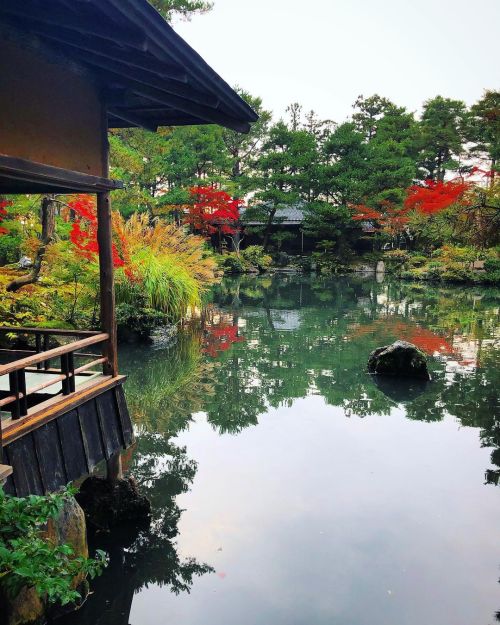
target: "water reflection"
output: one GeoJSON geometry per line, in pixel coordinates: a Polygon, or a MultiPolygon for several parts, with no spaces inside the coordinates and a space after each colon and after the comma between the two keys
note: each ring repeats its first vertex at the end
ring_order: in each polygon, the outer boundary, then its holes
{"type": "Polygon", "coordinates": [[[81,617],[85,623],[120,623],[101,615],[123,614],[123,624],[127,623],[133,594],[148,584],[164,585],[174,592],[189,591],[195,577],[210,573],[210,564],[179,556],[176,540],[181,513],[175,498],[189,490],[197,473],[197,465],[178,441],[179,434],[188,430],[197,415],[203,414],[208,426],[218,435],[239,434],[257,425],[270,411],[290,408],[300,400],[317,397],[347,417],[388,416],[402,412],[409,421],[439,422],[452,416],[461,426],[479,428],[481,446],[491,448],[492,467],[485,467],[485,482],[497,485],[500,479],[500,374],[499,292],[492,289],[438,289],[427,286],[350,278],[333,280],[303,276],[270,277],[246,277],[224,280],[214,291],[212,301],[199,317],[178,332],[172,343],[159,349],[128,346],[121,353],[122,368],[128,373],[127,396],[137,427],[137,448],[128,467],[152,502],[155,513],[151,527],[141,530],[139,534],[109,547],[113,562],[81,617]],[[365,373],[365,364],[371,350],[401,337],[416,344],[430,356],[433,381],[427,384],[374,379],[365,373]]]}

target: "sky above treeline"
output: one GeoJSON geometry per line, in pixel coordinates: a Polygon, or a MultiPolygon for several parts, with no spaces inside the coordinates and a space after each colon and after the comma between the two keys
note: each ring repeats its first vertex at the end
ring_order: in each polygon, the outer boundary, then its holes
{"type": "Polygon", "coordinates": [[[485,89],[500,89],[500,0],[352,0],[215,0],[211,13],[195,17],[189,22],[175,22],[174,27],[226,81],[263,98],[265,107],[273,111],[276,119],[283,116],[287,105],[295,101],[301,103],[306,111],[314,109],[321,118],[342,122],[351,114],[353,104],[359,94],[366,96],[378,93],[418,113],[424,100],[438,95],[463,100],[469,105],[479,99],[485,89]]]}

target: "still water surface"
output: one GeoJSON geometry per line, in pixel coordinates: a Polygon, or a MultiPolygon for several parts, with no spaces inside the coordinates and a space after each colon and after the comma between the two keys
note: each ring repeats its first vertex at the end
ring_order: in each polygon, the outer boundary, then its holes
{"type": "Polygon", "coordinates": [[[122,349],[121,369],[128,374],[127,397],[137,428],[137,447],[123,460],[153,504],[152,528],[99,541],[111,554],[111,563],[83,610],[70,621],[76,625],[324,625],[494,625],[500,605],[499,477],[500,457],[500,370],[499,291],[473,288],[435,288],[357,278],[328,279],[298,276],[229,279],[216,288],[203,316],[180,331],[171,343],[122,349]],[[433,381],[427,384],[379,383],[364,372],[370,350],[398,338],[414,342],[430,356],[433,381]]]}

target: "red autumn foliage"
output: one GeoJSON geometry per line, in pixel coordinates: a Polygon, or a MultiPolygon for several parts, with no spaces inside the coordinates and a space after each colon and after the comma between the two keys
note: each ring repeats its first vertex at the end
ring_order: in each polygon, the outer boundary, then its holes
{"type": "Polygon", "coordinates": [[[232,198],[227,192],[208,187],[199,186],[190,188],[190,194],[194,201],[189,208],[189,212],[185,219],[185,223],[191,225],[194,231],[206,236],[210,236],[218,232],[227,235],[235,234],[238,231],[236,225],[239,220],[239,209],[242,204],[241,200],[232,198]]]}
{"type": "Polygon", "coordinates": [[[398,207],[388,200],[385,200],[379,203],[379,210],[373,208],[363,204],[352,206],[353,214],[352,219],[356,221],[362,221],[375,222],[383,229],[393,235],[400,233],[405,227],[409,220],[408,215],[409,209],[405,207],[398,207]]]}
{"type": "MultiPolygon", "coordinates": [[[[76,248],[78,253],[81,257],[93,262],[96,262],[98,258],[99,248],[97,236],[98,225],[96,204],[93,196],[84,194],[80,194],[67,203],[76,216],[70,232],[70,240],[76,248]]],[[[123,267],[128,257],[126,242],[122,237],[118,237],[120,245],[120,250],[114,241],[112,246],[113,267],[123,267]]]]}
{"type": "Polygon", "coordinates": [[[461,177],[456,179],[448,181],[439,181],[429,180],[425,181],[424,186],[416,185],[412,185],[408,190],[404,205],[409,210],[415,209],[424,214],[435,214],[462,200],[466,192],[472,187],[472,183],[467,181],[461,177]]]}
{"type": "Polygon", "coordinates": [[[238,335],[238,328],[237,324],[232,324],[224,322],[220,322],[219,324],[206,328],[205,332],[203,352],[213,358],[218,357],[222,352],[226,351],[235,343],[245,342],[245,338],[238,335]]]}
{"type": "MultiPolygon", "coordinates": [[[[7,215],[6,207],[12,205],[12,202],[8,200],[1,198],[0,199],[0,224],[7,215]]],[[[0,226],[0,234],[5,234],[9,231],[4,228],[0,226]]]]}

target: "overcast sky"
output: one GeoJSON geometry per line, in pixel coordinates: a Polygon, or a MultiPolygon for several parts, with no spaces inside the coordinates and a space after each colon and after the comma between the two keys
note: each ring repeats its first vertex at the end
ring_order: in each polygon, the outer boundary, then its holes
{"type": "Polygon", "coordinates": [[[290,102],[299,101],[306,110],[314,109],[321,117],[340,122],[350,115],[352,104],[360,93],[366,96],[378,93],[418,113],[423,101],[438,94],[472,103],[478,99],[485,88],[500,89],[500,0],[215,0],[213,12],[193,18],[191,22],[175,22],[174,27],[231,86],[237,84],[263,99],[265,106],[280,117],[290,102]]]}

